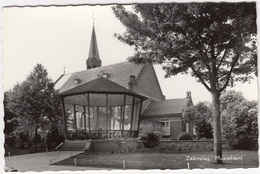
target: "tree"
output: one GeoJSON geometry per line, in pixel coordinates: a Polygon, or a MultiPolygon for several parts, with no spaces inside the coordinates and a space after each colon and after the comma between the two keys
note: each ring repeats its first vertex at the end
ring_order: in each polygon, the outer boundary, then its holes
{"type": "Polygon", "coordinates": [[[214,150],[216,163],[222,163],[221,131],[220,120],[220,103],[219,98],[222,92],[229,86],[233,86],[236,81],[245,82],[252,78],[251,74],[256,71],[257,62],[255,37],[256,33],[256,3],[193,3],[187,4],[178,3],[176,4],[137,4],[133,6],[133,11],[128,11],[121,5],[114,6],[113,9],[115,15],[126,28],[124,33],[115,35],[119,40],[135,48],[136,52],[129,60],[136,63],[147,63],[162,64],[167,77],[181,73],[189,73],[205,86],[205,88],[212,94],[214,150]]]}
{"type": "Polygon", "coordinates": [[[221,109],[222,107],[221,116],[222,114],[223,136],[228,141],[231,146],[236,149],[245,149],[247,150],[252,148],[253,141],[258,138],[258,132],[257,117],[258,111],[257,102],[253,101],[247,101],[243,96],[241,92],[232,91],[228,91],[222,95],[220,99],[222,104],[221,109]]]}
{"type": "MultiPolygon", "coordinates": [[[[48,75],[47,71],[41,64],[37,64],[34,69],[30,74],[25,81],[20,84],[17,84],[11,91],[9,95],[8,108],[18,116],[18,123],[17,132],[34,132],[34,137],[37,137],[37,133],[40,127],[42,130],[50,128],[53,124],[54,125],[58,126],[59,120],[61,120],[60,107],[59,101],[54,94],[54,83],[46,76],[48,75]]],[[[37,138],[35,138],[35,144],[37,144],[37,138]]]]}
{"type": "Polygon", "coordinates": [[[231,103],[233,105],[238,104],[246,100],[243,95],[242,92],[238,91],[240,92],[233,90],[228,90],[230,91],[225,91],[220,98],[221,104],[221,112],[222,112],[230,107],[231,103]]]}
{"type": "Polygon", "coordinates": [[[4,133],[6,136],[13,133],[17,125],[17,116],[8,109],[7,107],[9,92],[5,92],[4,95],[4,120],[5,124],[4,133]]]}
{"type": "Polygon", "coordinates": [[[5,143],[5,148],[6,146],[6,145],[10,147],[14,146],[15,144],[16,137],[14,136],[15,134],[14,132],[17,125],[17,116],[8,109],[7,107],[9,92],[5,92],[4,95],[4,122],[5,126],[4,124],[5,143]]]}
{"type": "Polygon", "coordinates": [[[206,104],[202,102],[200,102],[194,106],[187,107],[184,111],[184,116],[186,120],[191,122],[194,124],[197,134],[198,138],[213,138],[212,131],[212,125],[211,127],[212,121],[212,113],[210,107],[206,104]]]}

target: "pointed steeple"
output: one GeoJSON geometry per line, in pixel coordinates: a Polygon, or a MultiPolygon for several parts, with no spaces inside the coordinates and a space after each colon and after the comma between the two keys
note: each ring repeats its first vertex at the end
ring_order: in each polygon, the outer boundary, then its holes
{"type": "Polygon", "coordinates": [[[89,54],[89,56],[86,63],[87,65],[87,69],[95,68],[97,67],[101,67],[101,63],[102,63],[100,58],[99,55],[98,49],[96,36],[95,31],[94,24],[93,27],[91,39],[89,54]]]}

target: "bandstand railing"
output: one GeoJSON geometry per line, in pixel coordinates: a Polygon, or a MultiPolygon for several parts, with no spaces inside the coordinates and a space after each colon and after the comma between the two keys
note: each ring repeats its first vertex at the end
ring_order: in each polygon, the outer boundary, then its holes
{"type": "Polygon", "coordinates": [[[125,138],[123,139],[132,138],[137,138],[138,134],[138,131],[133,131],[127,130],[121,131],[123,130],[92,130],[91,133],[87,132],[87,133],[79,131],[77,133],[74,131],[68,131],[68,135],[67,139],[72,140],[87,140],[92,139],[90,140],[107,139],[116,139],[125,138]]]}

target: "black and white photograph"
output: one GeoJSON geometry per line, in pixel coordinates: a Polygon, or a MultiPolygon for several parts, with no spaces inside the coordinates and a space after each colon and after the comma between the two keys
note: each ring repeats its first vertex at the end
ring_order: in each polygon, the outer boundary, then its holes
{"type": "Polygon", "coordinates": [[[2,147],[1,170],[7,172],[82,171],[92,171],[143,172],[152,170],[169,173],[185,171],[189,172],[198,169],[225,171],[256,172],[259,168],[258,86],[257,15],[258,5],[256,1],[159,1],[104,1],[64,0],[43,1],[39,0],[3,1],[1,7],[1,94],[2,133],[1,137],[2,147]]]}

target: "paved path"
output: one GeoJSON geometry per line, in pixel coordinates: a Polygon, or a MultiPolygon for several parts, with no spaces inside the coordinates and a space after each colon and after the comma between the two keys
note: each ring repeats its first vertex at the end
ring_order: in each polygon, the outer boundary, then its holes
{"type": "Polygon", "coordinates": [[[102,168],[84,167],[70,166],[50,165],[52,163],[57,162],[70,157],[78,154],[83,152],[75,151],[56,151],[54,152],[36,153],[32,154],[20,155],[15,156],[5,157],[5,161],[6,165],[4,166],[12,167],[16,169],[21,172],[32,171],[38,172],[47,171],[74,171],[95,170],[112,170],[110,169],[102,168]]]}

